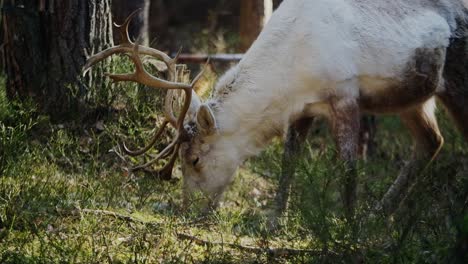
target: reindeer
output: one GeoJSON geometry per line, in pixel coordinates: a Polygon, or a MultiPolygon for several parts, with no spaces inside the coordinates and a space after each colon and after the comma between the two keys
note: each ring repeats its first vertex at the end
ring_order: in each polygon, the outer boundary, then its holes
{"type": "MultiPolygon", "coordinates": [[[[112,80],[137,82],[153,88],[168,90],[165,103],[165,121],[152,142],[156,141],[166,127],[171,124],[177,131],[175,138],[155,159],[171,156],[163,171],[170,172],[178,155],[184,179],[184,198],[197,190],[208,196],[211,206],[216,206],[226,188],[230,184],[239,165],[247,158],[258,154],[275,137],[282,136],[289,126],[298,127],[297,134],[303,135],[311,118],[321,116],[328,120],[336,144],[338,157],[346,163],[346,183],[342,192],[347,216],[352,216],[356,197],[356,164],[358,145],[359,120],[362,113],[398,115],[412,134],[414,141],[414,154],[381,200],[380,207],[384,213],[391,214],[397,209],[400,201],[407,195],[417,176],[438,154],[444,144],[435,116],[436,98],[448,109],[464,137],[468,139],[468,108],[465,104],[468,97],[467,1],[451,0],[285,0],[273,15],[261,34],[239,63],[220,78],[210,99],[202,103],[193,89],[198,77],[190,84],[175,82],[175,60],[155,49],[144,47],[130,41],[125,31],[131,17],[120,27],[127,42],[92,56],[85,66],[85,70],[113,54],[127,54],[136,66],[135,73],[109,76],[112,80]],[[152,56],[166,63],[169,73],[169,81],[152,76],[144,69],[141,56],[152,56]],[[184,104],[177,118],[174,114],[174,100],[184,98],[184,104]]],[[[276,198],[279,210],[284,210],[288,194],[284,192],[276,198]]],[[[290,179],[282,179],[283,184],[290,185],[290,179]]],[[[300,142],[300,137],[293,137],[292,142],[300,142]]]]}

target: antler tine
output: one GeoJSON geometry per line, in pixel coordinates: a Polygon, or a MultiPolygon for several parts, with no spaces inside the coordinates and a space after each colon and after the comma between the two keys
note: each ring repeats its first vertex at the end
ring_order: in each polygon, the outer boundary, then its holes
{"type": "MultiPolygon", "coordinates": [[[[147,152],[155,145],[157,141],[162,135],[166,128],[169,123],[175,128],[177,128],[177,120],[174,115],[172,105],[173,100],[175,91],[173,90],[168,90],[165,99],[165,105],[164,103],[165,111],[164,109],[165,119],[161,126],[155,133],[153,137],[149,143],[143,148],[135,151],[131,150],[126,146],[125,141],[123,144],[123,149],[125,153],[131,156],[137,156],[142,155],[147,152]]],[[[161,158],[166,158],[165,156],[161,158]]]]}
{"type": "Polygon", "coordinates": [[[184,128],[183,126],[184,124],[184,120],[187,113],[190,107],[191,102],[192,98],[192,90],[186,89],[184,89],[185,95],[185,101],[182,109],[180,113],[179,117],[177,121],[177,127],[181,130],[185,129],[184,128]]]}
{"type": "Polygon", "coordinates": [[[131,150],[127,147],[125,143],[123,143],[123,149],[125,153],[131,156],[138,156],[143,154],[147,152],[155,145],[157,141],[161,136],[165,130],[169,121],[165,120],[161,126],[155,133],[149,144],[147,145],[143,148],[139,150],[131,150]]]}
{"type": "Polygon", "coordinates": [[[190,109],[190,105],[192,101],[192,90],[195,85],[204,74],[204,68],[192,81],[188,88],[181,89],[185,92],[185,99],[184,104],[177,120],[175,117],[173,111],[173,99],[175,95],[175,91],[168,91],[165,103],[165,109],[166,119],[176,123],[172,125],[179,130],[183,130],[183,123],[186,115],[190,109]]]}
{"type": "Polygon", "coordinates": [[[178,120],[175,116],[173,108],[173,105],[176,91],[174,90],[169,90],[166,95],[164,107],[164,112],[166,120],[168,120],[174,128],[178,129],[178,120]]]}
{"type": "Polygon", "coordinates": [[[179,148],[179,145],[177,145],[176,148],[175,148],[170,160],[169,161],[164,167],[159,170],[159,172],[161,179],[166,180],[171,180],[172,178],[172,173],[175,162],[176,161],[179,148]]]}
{"type": "MultiPolygon", "coordinates": [[[[147,152],[155,145],[157,141],[161,136],[167,127],[169,123],[175,128],[177,128],[177,120],[174,115],[172,105],[173,100],[175,91],[170,89],[167,93],[165,101],[165,119],[160,127],[155,133],[149,144],[148,144],[143,148],[139,150],[131,150],[127,147],[125,143],[123,143],[123,149],[125,153],[131,156],[138,156],[143,154],[147,152]]],[[[161,158],[166,158],[166,156],[162,156],[161,158]]]]}
{"type": "Polygon", "coordinates": [[[131,22],[136,15],[141,12],[142,9],[140,8],[132,12],[126,19],[123,24],[118,24],[114,23],[114,27],[115,25],[119,29],[121,37],[121,40],[122,44],[133,44],[133,42],[131,40],[129,33],[129,26],[131,22]]]}
{"type": "Polygon", "coordinates": [[[177,62],[182,51],[182,46],[174,58],[170,58],[167,54],[167,57],[165,61],[163,58],[163,61],[166,65],[168,69],[168,76],[171,81],[177,81],[177,76],[176,68],[177,62]]]}
{"type": "MultiPolygon", "coordinates": [[[[173,149],[172,153],[169,153],[171,156],[170,160],[160,169],[157,172],[159,173],[160,179],[168,181],[169,180],[171,180],[172,176],[173,167],[174,167],[178,152],[179,148],[179,145],[175,145],[174,149],[173,149]]],[[[153,160],[143,165],[132,168],[132,171],[136,171],[144,169],[148,167],[158,160],[153,160]]]]}
{"type": "Polygon", "coordinates": [[[173,60],[174,64],[177,63],[178,60],[182,52],[182,49],[184,48],[180,47],[176,55],[173,60]]]}
{"type": "Polygon", "coordinates": [[[148,162],[142,165],[137,166],[132,169],[133,171],[137,171],[148,167],[150,166],[162,158],[171,153],[173,153],[174,148],[178,148],[180,141],[180,134],[178,134],[174,140],[163,150],[154,158],[148,162]]]}
{"type": "Polygon", "coordinates": [[[140,45],[135,43],[131,53],[129,54],[125,53],[132,61],[135,65],[136,68],[134,73],[126,74],[107,74],[110,78],[117,82],[128,81],[137,82],[139,83],[155,89],[179,89],[190,90],[192,89],[191,85],[187,84],[168,81],[155,77],[147,72],[142,63],[139,53],[138,54],[140,45]]]}

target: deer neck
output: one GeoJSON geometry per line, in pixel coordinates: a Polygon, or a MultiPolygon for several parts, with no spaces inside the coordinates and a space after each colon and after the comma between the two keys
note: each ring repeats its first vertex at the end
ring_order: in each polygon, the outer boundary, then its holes
{"type": "Polygon", "coordinates": [[[241,63],[229,71],[220,80],[210,101],[218,124],[221,140],[238,150],[238,155],[243,160],[251,156],[255,156],[269,144],[273,138],[283,135],[290,122],[297,118],[304,107],[304,103],[300,97],[304,98],[304,91],[311,92],[296,85],[294,89],[288,86],[294,82],[288,78],[284,78],[285,72],[275,72],[274,67],[249,67],[241,63]]]}
{"type": "Polygon", "coordinates": [[[322,84],[318,82],[304,62],[304,54],[297,48],[299,44],[295,42],[296,34],[290,30],[296,22],[296,18],[290,18],[285,10],[281,12],[276,12],[253,45],[247,52],[241,62],[221,77],[215,88],[211,101],[220,131],[220,135],[228,142],[232,142],[239,152],[241,157],[246,158],[257,154],[267,146],[274,137],[283,135],[290,123],[300,118],[306,104],[314,103],[323,99],[323,95],[319,94],[322,84]]]}

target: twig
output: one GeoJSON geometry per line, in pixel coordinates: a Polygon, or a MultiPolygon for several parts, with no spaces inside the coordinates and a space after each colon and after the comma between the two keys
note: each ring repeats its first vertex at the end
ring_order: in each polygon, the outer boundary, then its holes
{"type": "MultiPolygon", "coordinates": [[[[299,249],[285,248],[261,248],[257,247],[245,246],[238,244],[229,243],[213,242],[207,241],[196,237],[181,233],[177,233],[177,237],[182,240],[189,240],[193,242],[198,245],[205,246],[223,246],[228,247],[242,251],[258,254],[261,253],[266,253],[274,257],[282,257],[294,255],[322,255],[324,251],[314,250],[299,249]]],[[[329,253],[336,254],[331,252],[329,253]]]]}
{"type": "Polygon", "coordinates": [[[128,163],[128,162],[124,156],[124,155],[121,154],[120,146],[117,146],[109,150],[109,153],[115,153],[124,163],[128,163]]]}
{"type": "Polygon", "coordinates": [[[127,222],[137,223],[139,224],[151,226],[159,226],[160,224],[161,223],[153,222],[149,222],[137,219],[133,217],[111,211],[103,210],[83,209],[79,209],[79,212],[88,214],[101,215],[109,216],[127,222]]]}
{"type": "Polygon", "coordinates": [[[111,211],[103,210],[83,209],[78,210],[82,213],[92,214],[99,215],[104,215],[113,217],[117,219],[123,220],[129,222],[133,222],[144,223],[144,222],[138,219],[136,219],[130,216],[125,215],[111,211]]]}
{"type": "MultiPolygon", "coordinates": [[[[153,226],[161,226],[162,224],[163,223],[149,221],[145,221],[126,215],[118,213],[112,211],[95,209],[76,209],[76,211],[71,213],[76,215],[76,212],[81,213],[99,215],[109,216],[123,221],[136,223],[144,225],[153,226]]],[[[206,219],[203,217],[193,221],[187,222],[172,223],[171,225],[174,226],[174,225],[179,226],[188,226],[199,225],[201,220],[206,219]]]]}

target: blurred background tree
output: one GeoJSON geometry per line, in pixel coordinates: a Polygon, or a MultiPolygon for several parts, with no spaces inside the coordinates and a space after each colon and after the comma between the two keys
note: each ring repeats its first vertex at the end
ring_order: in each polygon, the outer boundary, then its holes
{"type": "Polygon", "coordinates": [[[273,0],[241,0],[240,19],[240,31],[241,47],[240,47],[243,52],[247,51],[248,49],[259,35],[263,27],[266,23],[270,17],[273,11],[273,0]]]}

